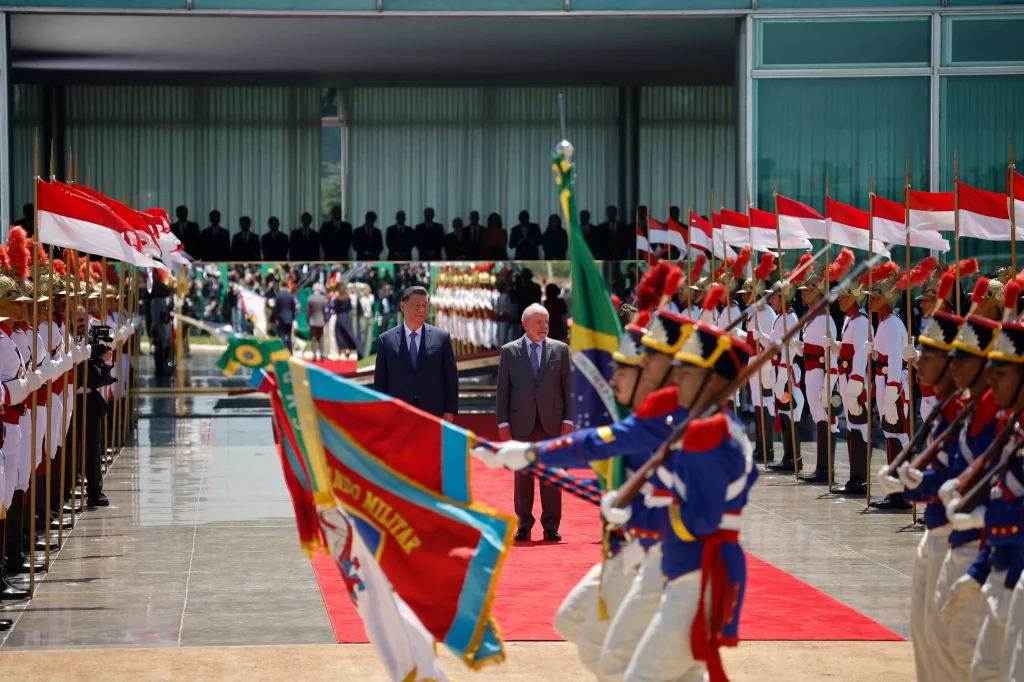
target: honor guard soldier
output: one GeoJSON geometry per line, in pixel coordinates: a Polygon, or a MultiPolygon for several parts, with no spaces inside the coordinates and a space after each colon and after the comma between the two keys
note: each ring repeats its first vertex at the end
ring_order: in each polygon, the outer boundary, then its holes
{"type": "Polygon", "coordinates": [[[707,263],[706,255],[699,254],[692,262],[683,285],[679,290],[683,295],[678,309],[683,316],[696,320],[700,318],[701,307],[696,295],[699,289],[697,285],[701,278],[701,274],[707,263]]]}
{"type": "MultiPolygon", "coordinates": [[[[656,476],[672,490],[673,501],[668,510],[669,526],[663,546],[662,569],[666,582],[658,610],[644,634],[625,673],[625,680],[659,682],[697,682],[707,679],[716,682],[726,680],[718,648],[736,645],[746,574],[745,558],[739,543],[740,514],[759,472],[752,459],[752,447],[736,414],[723,407],[714,416],[693,421],[679,439],[670,445],[671,451],[656,476]]],[[[740,339],[702,322],[689,333],[675,358],[678,366],[672,371],[681,406],[693,413],[701,412],[744,368],[753,350],[740,339]]]]}
{"type": "Polygon", "coordinates": [[[736,259],[728,259],[723,273],[717,278],[717,282],[724,288],[724,303],[715,318],[713,325],[723,329],[735,321],[739,321],[741,317],[741,310],[736,297],[741,285],[744,281],[745,271],[751,259],[751,251],[749,247],[744,247],[736,259]]]}
{"type": "MultiPolygon", "coordinates": [[[[812,483],[829,482],[834,476],[834,454],[837,437],[828,433],[838,434],[838,419],[830,413],[829,409],[836,383],[838,359],[831,346],[838,335],[835,323],[828,310],[824,311],[809,322],[802,331],[806,394],[808,399],[808,407],[816,427],[816,463],[814,472],[800,480],[812,483]]],[[[830,282],[838,282],[854,263],[853,253],[844,248],[834,262],[815,273],[808,277],[799,289],[805,306],[811,306],[822,296],[828,292],[830,282]]]]}
{"type": "MultiPolygon", "coordinates": [[[[757,436],[755,444],[755,460],[759,462],[774,462],[773,429],[775,411],[773,397],[772,368],[770,363],[764,363],[749,381],[751,400],[755,413],[755,425],[757,436]]],[[[757,302],[769,285],[771,274],[776,269],[775,255],[771,253],[763,253],[752,276],[746,280],[738,293],[744,297],[744,305],[750,306],[757,302]]],[[[777,314],[770,306],[763,306],[759,311],[747,317],[745,327],[747,344],[758,354],[765,348],[757,337],[760,333],[769,332],[774,326],[777,314]]]]}
{"type": "Polygon", "coordinates": [[[838,304],[845,315],[838,344],[833,344],[833,350],[838,354],[839,388],[844,408],[847,426],[847,443],[850,468],[850,478],[843,487],[832,489],[833,494],[848,496],[862,496],[866,495],[867,469],[867,423],[870,416],[867,400],[867,356],[863,346],[868,340],[870,322],[866,313],[862,308],[866,292],[858,282],[851,282],[838,293],[838,304]]]}

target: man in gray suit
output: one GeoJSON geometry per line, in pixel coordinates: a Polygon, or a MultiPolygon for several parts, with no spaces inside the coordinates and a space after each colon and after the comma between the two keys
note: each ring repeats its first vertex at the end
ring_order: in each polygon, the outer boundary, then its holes
{"type": "MultiPolygon", "coordinates": [[[[573,433],[569,348],[565,343],[547,338],[549,327],[549,314],[540,304],[532,304],[523,311],[522,322],[526,335],[502,347],[499,360],[497,386],[497,417],[499,438],[535,442],[573,433]]],[[[518,529],[515,535],[515,541],[528,541],[535,521],[533,514],[534,478],[517,471],[514,485],[515,509],[518,520],[518,529]]],[[[559,489],[540,483],[540,493],[542,508],[541,523],[546,541],[561,541],[558,531],[561,514],[561,497],[559,489]]]]}
{"type": "Polygon", "coordinates": [[[312,286],[312,293],[306,300],[307,323],[310,330],[310,337],[314,360],[319,356],[320,361],[324,359],[323,344],[323,330],[326,323],[326,299],[321,292],[320,282],[315,282],[312,286]]]}

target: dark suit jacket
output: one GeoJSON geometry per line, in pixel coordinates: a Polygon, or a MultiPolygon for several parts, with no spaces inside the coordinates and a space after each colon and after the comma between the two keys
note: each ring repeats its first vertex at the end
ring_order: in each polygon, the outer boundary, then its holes
{"type": "Polygon", "coordinates": [[[386,231],[386,242],[389,253],[388,260],[412,260],[412,251],[416,244],[416,234],[413,228],[408,225],[400,226],[396,224],[388,227],[386,231]]]}
{"type": "Polygon", "coordinates": [[[309,261],[316,261],[321,259],[319,233],[311,227],[305,236],[301,228],[298,228],[292,231],[290,239],[291,255],[290,259],[294,261],[308,262],[309,261]]]}
{"type": "Polygon", "coordinates": [[[355,260],[379,260],[383,247],[383,242],[380,229],[374,226],[368,235],[365,225],[353,230],[352,239],[352,246],[355,252],[355,260]]]}
{"type": "Polygon", "coordinates": [[[212,226],[203,230],[201,236],[201,245],[200,256],[204,261],[211,262],[220,262],[229,261],[231,257],[230,238],[228,231],[222,227],[217,229],[215,236],[214,229],[212,226]]]}
{"type": "Polygon", "coordinates": [[[584,231],[583,225],[580,227],[583,237],[595,259],[607,259],[606,254],[610,251],[608,241],[608,233],[607,224],[597,225],[590,224],[584,231]]]}
{"type": "Polygon", "coordinates": [[[445,413],[458,414],[458,373],[450,333],[426,323],[421,329],[423,337],[418,339],[418,361],[414,370],[409,354],[404,323],[385,332],[378,337],[374,382],[374,389],[401,400],[426,412],[439,416],[445,413]]]}
{"type": "Polygon", "coordinates": [[[445,240],[445,233],[444,228],[441,224],[434,222],[428,227],[426,223],[420,223],[415,229],[416,244],[420,260],[437,260],[441,259],[442,248],[445,240]]]}
{"type": "Polygon", "coordinates": [[[561,432],[561,422],[572,420],[571,385],[570,373],[571,365],[568,345],[549,338],[544,341],[539,375],[535,378],[527,349],[527,336],[504,345],[499,356],[496,415],[498,425],[509,423],[512,438],[518,440],[528,439],[538,421],[548,437],[557,437],[561,432]]]}
{"type": "Polygon", "coordinates": [[[618,220],[613,224],[606,221],[599,226],[606,234],[608,247],[605,252],[604,258],[608,260],[632,260],[634,257],[636,241],[636,229],[618,220]]]}
{"type": "Polygon", "coordinates": [[[275,298],[274,316],[279,324],[290,326],[294,322],[296,315],[296,301],[294,296],[289,290],[285,289],[277,294],[275,298]]]}
{"type": "Polygon", "coordinates": [[[268,232],[263,235],[261,240],[262,244],[263,260],[268,261],[285,261],[289,259],[289,240],[287,235],[279,230],[276,233],[272,232],[268,232]]]}
{"type": "Polygon", "coordinates": [[[472,225],[466,225],[463,229],[463,234],[466,246],[466,259],[475,260],[483,259],[484,255],[483,244],[482,240],[485,229],[484,225],[479,225],[476,239],[473,238],[473,230],[472,225]]]}
{"type": "Polygon", "coordinates": [[[183,249],[186,253],[194,258],[201,258],[201,232],[198,224],[192,221],[187,221],[184,230],[182,231],[178,222],[172,223],[170,228],[173,234],[181,241],[183,249]]]}
{"type": "Polygon", "coordinates": [[[251,232],[245,233],[241,232],[233,236],[231,246],[231,260],[238,261],[260,261],[260,241],[259,236],[251,232]]]}
{"type": "Polygon", "coordinates": [[[546,260],[566,260],[566,256],[568,248],[568,234],[564,228],[561,228],[556,230],[549,227],[544,232],[542,241],[544,249],[544,256],[546,260]]]}
{"type": "Polygon", "coordinates": [[[467,233],[464,228],[460,236],[454,231],[444,234],[444,245],[445,257],[449,260],[465,260],[471,258],[468,254],[469,242],[467,233]]]}
{"type": "Polygon", "coordinates": [[[349,257],[349,250],[352,238],[352,227],[350,223],[342,221],[336,226],[332,219],[323,223],[320,229],[320,239],[324,259],[330,261],[347,261],[349,257]]]}
{"type": "Polygon", "coordinates": [[[525,235],[522,226],[518,224],[512,228],[509,241],[509,247],[515,251],[515,260],[535,260],[539,258],[539,249],[542,239],[542,235],[539,226],[534,223],[529,223],[527,232],[529,236],[529,242],[524,241],[525,235]]]}

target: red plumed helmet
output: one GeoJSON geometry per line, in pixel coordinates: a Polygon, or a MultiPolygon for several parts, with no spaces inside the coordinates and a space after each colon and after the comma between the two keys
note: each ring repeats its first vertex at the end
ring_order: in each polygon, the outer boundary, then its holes
{"type": "Polygon", "coordinates": [[[89,282],[91,281],[90,272],[90,264],[87,256],[81,256],[78,260],[79,277],[82,281],[89,282]]]}
{"type": "Polygon", "coordinates": [[[938,285],[936,295],[937,300],[941,301],[945,301],[948,297],[953,288],[956,279],[955,273],[951,270],[943,274],[938,285]]]}
{"type": "Polygon", "coordinates": [[[902,290],[906,290],[908,283],[911,288],[921,286],[928,278],[932,273],[938,264],[937,258],[933,257],[926,257],[911,270],[904,272],[896,282],[896,287],[902,290]]]}
{"type": "Polygon", "coordinates": [[[670,266],[664,262],[659,262],[646,272],[637,287],[637,307],[642,310],[650,310],[657,306],[663,293],[670,266]]]}
{"type": "Polygon", "coordinates": [[[855,260],[854,254],[848,248],[843,248],[838,256],[828,268],[828,274],[830,282],[836,282],[843,278],[852,266],[855,260]]]}
{"type": "Polygon", "coordinates": [[[875,267],[870,273],[863,276],[860,282],[865,285],[881,281],[899,274],[900,270],[899,266],[890,261],[875,267]]]}
{"type": "Polygon", "coordinates": [[[103,274],[104,276],[102,265],[99,261],[95,261],[90,264],[90,273],[92,277],[97,283],[101,283],[103,280],[103,274]]]}
{"type": "Polygon", "coordinates": [[[613,304],[614,309],[618,312],[620,308],[621,302],[620,298],[615,295],[611,296],[611,300],[613,304]]]}
{"type": "Polygon", "coordinates": [[[1021,285],[1015,281],[1010,281],[1006,286],[1004,293],[1003,304],[1006,311],[1012,315],[1016,315],[1016,307],[1021,291],[1021,285]]]}
{"type": "Polygon", "coordinates": [[[798,283],[804,281],[811,271],[810,263],[813,261],[813,255],[809,253],[805,253],[801,258],[794,270],[787,274],[786,279],[789,279],[791,283],[798,283]]]}
{"type": "Polygon", "coordinates": [[[650,322],[652,316],[650,311],[645,310],[638,313],[632,324],[645,329],[650,322]]]}
{"type": "Polygon", "coordinates": [[[678,290],[684,274],[680,268],[670,265],[668,274],[666,277],[663,289],[663,295],[671,297],[675,295],[678,290]]]}
{"type": "Polygon", "coordinates": [[[692,264],[689,279],[689,283],[692,284],[698,280],[707,262],[707,257],[703,254],[699,254],[692,264]]]}
{"type": "Polygon", "coordinates": [[[106,278],[108,283],[113,284],[117,284],[118,280],[118,274],[116,268],[111,264],[107,264],[106,278]]]}
{"type": "Polygon", "coordinates": [[[754,272],[756,277],[761,280],[767,280],[776,268],[775,259],[775,254],[771,253],[765,253],[761,255],[760,264],[756,267],[754,272]]]}
{"type": "MultiPolygon", "coordinates": [[[[959,276],[962,277],[975,274],[979,271],[978,261],[974,258],[969,258],[959,262],[959,276]]],[[[955,265],[949,269],[955,273],[956,271],[955,265]]]]}
{"type": "Polygon", "coordinates": [[[7,242],[7,249],[12,271],[19,279],[24,280],[28,278],[29,274],[29,260],[28,239],[27,234],[23,228],[19,226],[13,226],[10,230],[7,242]]]}
{"type": "Polygon", "coordinates": [[[971,303],[976,306],[982,303],[988,290],[989,281],[988,278],[982,277],[976,281],[971,297],[971,303]]]}
{"type": "Polygon", "coordinates": [[[724,286],[717,284],[713,284],[709,290],[702,304],[702,309],[705,311],[713,311],[724,296],[724,286]]]}
{"type": "Polygon", "coordinates": [[[36,258],[40,265],[47,263],[49,260],[46,250],[44,250],[42,244],[36,244],[36,258]]]}
{"type": "Polygon", "coordinates": [[[65,262],[61,259],[54,259],[53,264],[54,272],[63,278],[66,274],[66,266],[65,262]]]}
{"type": "Polygon", "coordinates": [[[732,271],[733,277],[741,279],[744,277],[746,268],[752,259],[752,255],[750,247],[744,247],[734,263],[732,271]]]}
{"type": "Polygon", "coordinates": [[[9,272],[11,267],[10,260],[7,251],[6,247],[0,245],[0,267],[9,272]]]}

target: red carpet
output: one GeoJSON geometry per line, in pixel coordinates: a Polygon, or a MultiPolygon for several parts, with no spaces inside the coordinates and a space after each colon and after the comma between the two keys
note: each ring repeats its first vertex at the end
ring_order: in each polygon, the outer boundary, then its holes
{"type": "Polygon", "coordinates": [[[325,360],[313,361],[310,363],[334,374],[343,375],[356,372],[357,368],[357,360],[339,360],[323,359],[325,360]]]}
{"type": "MultiPolygon", "coordinates": [[[[563,514],[560,532],[565,540],[557,545],[539,542],[517,543],[504,565],[493,611],[505,639],[511,641],[560,639],[552,627],[555,612],[565,595],[600,557],[600,523],[595,506],[563,494],[563,514]]],[[[869,641],[898,640],[902,638],[876,622],[781,570],[748,554],[748,581],[739,636],[747,640],[862,640],[869,641]]],[[[338,643],[363,643],[367,641],[361,622],[345,591],[331,557],[319,555],[312,562],[338,643]]],[[[513,515],[512,473],[504,470],[491,470],[474,461],[472,484],[474,498],[513,515]]],[[[493,415],[466,415],[458,419],[459,423],[484,435],[495,430],[493,415]]],[[[539,517],[540,501],[536,495],[535,514],[539,517]]],[[[539,521],[533,535],[540,537],[539,521]]]]}

